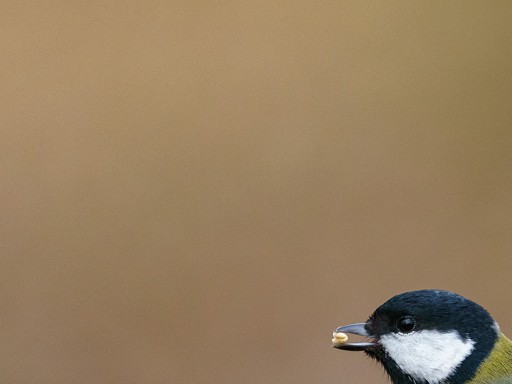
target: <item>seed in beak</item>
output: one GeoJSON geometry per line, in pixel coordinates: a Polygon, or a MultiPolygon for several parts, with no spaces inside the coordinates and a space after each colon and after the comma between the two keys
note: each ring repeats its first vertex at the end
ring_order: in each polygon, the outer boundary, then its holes
{"type": "Polygon", "coordinates": [[[333,335],[332,343],[335,345],[340,345],[346,343],[348,339],[348,337],[345,333],[339,332],[334,332],[333,335]]]}

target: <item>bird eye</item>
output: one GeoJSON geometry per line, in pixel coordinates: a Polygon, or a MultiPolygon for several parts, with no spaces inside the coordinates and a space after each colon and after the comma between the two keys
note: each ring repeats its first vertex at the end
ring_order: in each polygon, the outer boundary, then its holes
{"type": "Polygon", "coordinates": [[[396,323],[396,327],[400,333],[408,333],[412,332],[415,328],[416,322],[414,318],[410,316],[404,316],[400,318],[399,318],[396,323]]]}

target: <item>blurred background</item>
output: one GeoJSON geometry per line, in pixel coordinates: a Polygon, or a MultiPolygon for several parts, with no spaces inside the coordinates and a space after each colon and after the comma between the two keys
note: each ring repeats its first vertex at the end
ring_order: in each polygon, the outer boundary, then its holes
{"type": "Polygon", "coordinates": [[[511,336],[512,198],[512,3],[507,1],[431,2],[287,1],[187,1],[4,2],[1,6],[1,162],[0,381],[7,383],[323,383],[388,383],[383,370],[363,355],[331,349],[331,332],[336,326],[364,320],[378,305],[397,293],[425,287],[454,290],[484,305],[511,336]]]}

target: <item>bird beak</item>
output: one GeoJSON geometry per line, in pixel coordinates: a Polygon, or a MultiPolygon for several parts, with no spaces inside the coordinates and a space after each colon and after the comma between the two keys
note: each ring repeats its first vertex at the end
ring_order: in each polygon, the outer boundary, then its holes
{"type": "Polygon", "coordinates": [[[378,346],[378,343],[374,342],[367,342],[349,343],[345,342],[347,339],[345,333],[358,335],[370,338],[371,337],[365,327],[367,323],[357,323],[339,327],[338,327],[333,334],[333,347],[339,349],[351,351],[364,351],[378,346]]]}

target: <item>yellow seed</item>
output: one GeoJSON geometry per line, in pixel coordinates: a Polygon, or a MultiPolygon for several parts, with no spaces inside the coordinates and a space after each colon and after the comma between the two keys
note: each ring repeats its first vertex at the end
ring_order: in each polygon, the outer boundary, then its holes
{"type": "Polygon", "coordinates": [[[344,333],[340,332],[338,332],[334,334],[334,339],[339,343],[343,343],[347,341],[348,340],[348,336],[344,333]]]}

